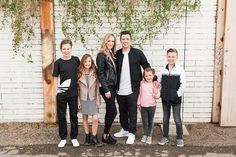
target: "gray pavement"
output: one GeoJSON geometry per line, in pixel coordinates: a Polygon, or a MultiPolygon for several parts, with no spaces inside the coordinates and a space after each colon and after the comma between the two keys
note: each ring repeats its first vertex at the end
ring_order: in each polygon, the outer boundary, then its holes
{"type": "Polygon", "coordinates": [[[130,156],[141,157],[236,157],[236,146],[228,147],[207,147],[187,146],[182,148],[178,148],[174,146],[169,146],[147,145],[132,145],[118,144],[114,146],[104,145],[102,147],[86,146],[81,146],[77,148],[73,148],[69,143],[65,148],[57,148],[56,145],[42,145],[20,146],[0,146],[0,157],[29,157],[33,156],[40,157],[71,157],[75,156],[86,157],[96,156],[101,157],[121,157],[126,156],[126,157],[130,156]]]}

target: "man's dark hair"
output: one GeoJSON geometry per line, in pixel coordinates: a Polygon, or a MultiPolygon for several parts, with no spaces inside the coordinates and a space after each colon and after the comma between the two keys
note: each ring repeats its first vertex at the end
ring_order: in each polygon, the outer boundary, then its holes
{"type": "Polygon", "coordinates": [[[132,38],[130,31],[122,31],[120,34],[120,41],[123,34],[124,35],[130,35],[131,40],[132,38]]]}

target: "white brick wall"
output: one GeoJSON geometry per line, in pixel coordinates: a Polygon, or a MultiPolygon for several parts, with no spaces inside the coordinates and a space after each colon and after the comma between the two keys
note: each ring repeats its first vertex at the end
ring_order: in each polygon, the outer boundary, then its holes
{"type": "Polygon", "coordinates": [[[12,42],[12,33],[8,27],[0,31],[0,86],[0,122],[6,122],[13,121],[26,122],[43,121],[43,105],[42,84],[41,56],[40,47],[41,49],[40,40],[40,30],[38,25],[35,29],[36,33],[36,39],[33,40],[33,48],[24,51],[31,51],[34,63],[27,63],[27,61],[21,57],[17,56],[13,59],[12,42]]]}
{"type": "MultiPolygon", "coordinates": [[[[218,0],[202,0],[200,11],[192,13],[188,12],[187,21],[187,27],[185,27],[185,17],[178,22],[172,22],[170,28],[167,33],[160,34],[157,39],[153,40],[151,44],[148,42],[143,44],[143,50],[152,66],[155,68],[157,73],[166,62],[165,54],[167,49],[171,47],[177,48],[179,52],[179,64],[185,65],[187,80],[187,85],[184,96],[183,110],[182,116],[184,122],[211,122],[212,103],[213,83],[214,57],[215,28],[216,4],[218,0]],[[185,32],[186,30],[186,46],[185,57],[184,53],[185,32]]],[[[11,33],[8,29],[0,30],[0,110],[0,122],[9,121],[43,121],[43,104],[41,70],[40,35],[40,31],[38,27],[36,29],[37,35],[35,40],[33,49],[31,50],[35,63],[31,64],[26,63],[25,60],[20,57],[16,57],[15,59],[11,59],[12,55],[11,41],[12,37],[11,33]]],[[[58,5],[58,0],[55,0],[55,32],[56,56],[58,59],[61,55],[59,49],[60,41],[65,38],[61,30],[61,9],[58,5]]],[[[102,42],[91,38],[89,41],[90,47],[96,50],[94,51],[89,51],[84,48],[80,42],[74,43],[73,50],[73,54],[81,58],[83,54],[88,53],[93,54],[94,60],[102,42]]],[[[157,105],[155,119],[156,122],[162,122],[162,109],[160,99],[157,105]]],[[[103,122],[105,110],[103,101],[99,116],[101,122],[103,122]]],[[[113,31],[106,27],[103,32],[100,33],[101,38],[107,33],[113,31]]],[[[117,35],[118,44],[116,49],[120,48],[119,37],[117,35]]],[[[138,116],[140,123],[140,113],[138,116]]],[[[81,115],[79,114],[80,120],[81,122],[81,115]]],[[[115,120],[118,121],[118,115],[115,120]]],[[[120,32],[112,32],[117,34],[120,32]]]]}

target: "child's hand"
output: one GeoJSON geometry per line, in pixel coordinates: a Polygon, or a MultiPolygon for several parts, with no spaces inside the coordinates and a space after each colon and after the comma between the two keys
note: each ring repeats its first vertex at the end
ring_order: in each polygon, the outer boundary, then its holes
{"type": "Polygon", "coordinates": [[[156,80],[154,83],[153,81],[153,93],[156,94],[158,93],[160,89],[160,85],[159,84],[156,80]]]}
{"type": "Polygon", "coordinates": [[[139,104],[137,105],[138,111],[141,111],[141,104],[139,104]]]}
{"type": "Polygon", "coordinates": [[[154,81],[153,84],[154,88],[159,89],[160,87],[159,83],[156,81],[154,81]]]}

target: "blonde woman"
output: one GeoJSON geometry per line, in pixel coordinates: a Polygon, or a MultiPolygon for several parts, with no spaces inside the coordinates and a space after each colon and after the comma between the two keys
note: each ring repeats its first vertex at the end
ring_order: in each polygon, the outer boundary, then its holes
{"type": "Polygon", "coordinates": [[[114,35],[112,34],[106,34],[104,38],[102,43],[101,48],[97,56],[96,61],[97,66],[98,70],[98,76],[100,84],[100,88],[99,89],[102,96],[106,104],[105,124],[102,138],[102,142],[109,144],[116,144],[117,140],[114,139],[110,134],[110,130],[113,122],[117,114],[117,111],[115,103],[116,92],[116,88],[117,76],[116,72],[115,57],[114,59],[115,52],[116,40],[114,35]]]}

